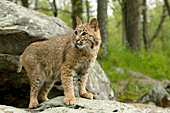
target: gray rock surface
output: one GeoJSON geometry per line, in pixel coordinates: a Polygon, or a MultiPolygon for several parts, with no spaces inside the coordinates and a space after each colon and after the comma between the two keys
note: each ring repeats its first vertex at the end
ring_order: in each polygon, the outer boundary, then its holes
{"type": "MultiPolygon", "coordinates": [[[[46,40],[57,36],[67,34],[73,31],[70,27],[67,26],[64,22],[57,18],[53,17],[47,16],[43,14],[23,7],[6,0],[0,0],[0,82],[0,104],[4,104],[21,107],[27,107],[29,99],[29,81],[27,77],[24,68],[21,73],[16,73],[19,63],[18,58],[19,60],[19,55],[23,52],[26,47],[33,42],[38,41],[46,40]]],[[[87,85],[87,91],[94,93],[94,98],[99,99],[104,99],[108,100],[114,98],[114,94],[110,85],[110,82],[106,75],[100,66],[96,61],[92,66],[90,72],[89,79],[87,85]]],[[[50,93],[49,98],[55,97],[59,95],[63,95],[63,90],[62,86],[61,81],[58,81],[50,93]]],[[[75,95],[79,97],[78,88],[79,83],[78,78],[74,78],[75,91],[75,95]]]]}
{"type": "Polygon", "coordinates": [[[169,113],[170,111],[170,109],[166,108],[167,109],[157,107],[155,106],[140,104],[129,104],[121,103],[116,101],[102,100],[90,100],[82,98],[76,98],[76,104],[73,106],[67,106],[63,104],[64,102],[64,97],[62,96],[60,97],[54,98],[46,102],[42,103],[40,107],[36,109],[21,109],[8,106],[0,105],[0,113],[36,113],[34,112],[41,113],[169,113]]]}
{"type": "Polygon", "coordinates": [[[6,54],[1,54],[0,52],[0,71],[13,71],[11,70],[15,71],[16,71],[16,70],[20,64],[19,60],[19,56],[12,55],[6,54]]]}
{"type": "Polygon", "coordinates": [[[155,79],[141,73],[130,70],[123,68],[118,67],[116,68],[115,69],[116,73],[121,74],[125,74],[129,76],[130,77],[134,78],[134,80],[141,80],[139,81],[143,83],[143,86],[151,85],[159,82],[159,81],[155,79]]]}
{"type": "Polygon", "coordinates": [[[25,8],[21,6],[15,4],[6,0],[1,0],[0,3],[0,49],[0,53],[3,53],[15,55],[20,55],[29,44],[35,41],[39,41],[48,39],[61,35],[67,34],[73,31],[72,30],[72,29],[65,24],[64,22],[57,18],[44,15],[44,14],[31,10],[25,8]]]}
{"type": "Polygon", "coordinates": [[[127,86],[129,83],[130,82],[143,87],[152,86],[144,95],[135,100],[123,100],[126,102],[133,102],[149,104],[156,105],[162,107],[170,107],[170,81],[166,79],[162,81],[157,80],[153,78],[147,76],[138,72],[137,72],[130,70],[118,67],[116,68],[115,69],[116,73],[120,74],[126,74],[130,77],[131,77],[130,81],[128,80],[122,80],[117,83],[119,87],[120,88],[115,89],[115,94],[119,94],[124,92],[127,88],[127,86]]]}
{"type": "Polygon", "coordinates": [[[0,106],[0,113],[32,113],[28,111],[27,111],[24,109],[16,108],[11,106],[1,105],[0,106]]]}
{"type": "Polygon", "coordinates": [[[137,100],[136,102],[145,103],[153,104],[161,107],[170,107],[170,94],[168,92],[167,87],[170,82],[164,81],[163,82],[154,84],[148,91],[147,94],[146,94],[138,99],[137,100]]]}

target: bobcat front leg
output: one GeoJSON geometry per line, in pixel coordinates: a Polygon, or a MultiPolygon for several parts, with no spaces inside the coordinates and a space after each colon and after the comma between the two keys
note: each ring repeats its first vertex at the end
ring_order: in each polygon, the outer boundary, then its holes
{"type": "Polygon", "coordinates": [[[88,79],[88,71],[81,76],[80,85],[80,96],[85,98],[92,99],[93,99],[93,94],[91,93],[87,93],[86,88],[86,83],[88,79]]]}
{"type": "Polygon", "coordinates": [[[61,68],[61,77],[64,90],[64,96],[65,94],[64,103],[67,105],[74,105],[75,103],[74,89],[73,86],[73,75],[72,71],[68,65],[63,65],[61,68]]]}

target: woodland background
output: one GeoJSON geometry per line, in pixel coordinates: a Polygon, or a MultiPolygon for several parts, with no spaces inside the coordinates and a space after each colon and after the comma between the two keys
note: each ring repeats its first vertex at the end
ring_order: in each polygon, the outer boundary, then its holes
{"type": "Polygon", "coordinates": [[[64,21],[69,27],[75,28],[76,24],[75,18],[77,16],[85,22],[87,22],[94,17],[98,19],[100,31],[101,31],[102,43],[98,56],[98,60],[104,70],[108,76],[111,82],[113,90],[120,89],[119,81],[124,80],[128,81],[126,88],[126,90],[122,91],[117,94],[117,99],[121,101],[125,101],[125,99],[135,99],[141,96],[147,92],[151,85],[143,86],[140,80],[133,82],[134,77],[130,76],[129,73],[117,73],[117,69],[119,68],[141,73],[152,78],[159,80],[170,79],[170,14],[170,8],[169,6],[170,0],[97,0],[99,1],[93,0],[9,0],[17,4],[23,5],[25,7],[44,13],[44,14],[57,17],[64,21]]]}

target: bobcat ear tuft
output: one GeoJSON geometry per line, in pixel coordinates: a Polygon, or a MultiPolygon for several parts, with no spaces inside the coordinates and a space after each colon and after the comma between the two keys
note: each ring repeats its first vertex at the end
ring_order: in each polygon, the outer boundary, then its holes
{"type": "Polygon", "coordinates": [[[95,30],[93,31],[97,31],[98,27],[98,22],[96,18],[93,18],[90,23],[90,25],[92,28],[93,29],[95,30]]]}
{"type": "Polygon", "coordinates": [[[77,25],[83,24],[82,23],[82,22],[79,17],[76,17],[76,19],[77,25]]]}

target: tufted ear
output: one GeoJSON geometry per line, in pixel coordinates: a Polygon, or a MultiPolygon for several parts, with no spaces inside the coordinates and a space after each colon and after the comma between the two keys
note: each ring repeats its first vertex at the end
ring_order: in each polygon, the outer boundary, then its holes
{"type": "Polygon", "coordinates": [[[96,18],[93,18],[90,23],[91,28],[95,30],[93,31],[97,31],[98,27],[98,22],[96,18]]]}
{"type": "Polygon", "coordinates": [[[82,23],[82,22],[79,17],[76,17],[76,21],[77,25],[83,24],[82,23]]]}

